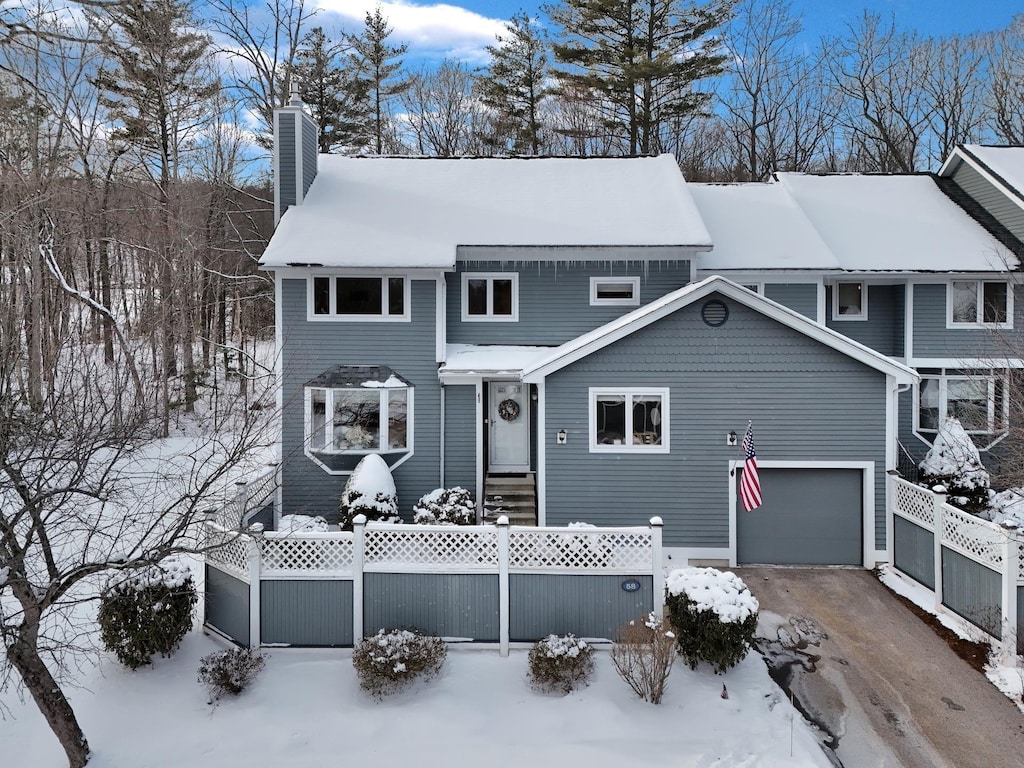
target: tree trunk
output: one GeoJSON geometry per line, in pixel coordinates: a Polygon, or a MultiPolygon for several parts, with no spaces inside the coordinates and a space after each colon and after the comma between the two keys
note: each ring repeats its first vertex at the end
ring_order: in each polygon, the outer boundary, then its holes
{"type": "Polygon", "coordinates": [[[89,745],[72,708],[63,692],[39,655],[36,647],[25,635],[27,629],[23,627],[17,640],[7,648],[7,658],[13,666],[66,753],[70,768],[81,768],[86,765],[90,757],[89,745]]]}

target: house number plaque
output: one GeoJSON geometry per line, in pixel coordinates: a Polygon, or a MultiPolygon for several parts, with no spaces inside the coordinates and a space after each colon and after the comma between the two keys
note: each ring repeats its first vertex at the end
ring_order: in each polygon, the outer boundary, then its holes
{"type": "Polygon", "coordinates": [[[622,590],[630,593],[639,591],[641,588],[641,584],[638,580],[634,579],[629,579],[622,581],[621,586],[622,590]]]}

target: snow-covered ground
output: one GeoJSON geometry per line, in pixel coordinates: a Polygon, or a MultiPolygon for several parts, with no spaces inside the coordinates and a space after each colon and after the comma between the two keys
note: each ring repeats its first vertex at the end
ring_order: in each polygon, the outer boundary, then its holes
{"type": "MultiPolygon", "coordinates": [[[[584,765],[588,768],[634,766],[725,768],[822,767],[830,765],[811,732],[768,676],[762,659],[754,652],[723,678],[706,669],[692,672],[678,659],[662,706],[641,702],[617,676],[607,653],[599,651],[591,685],[565,697],[535,692],[527,682],[527,652],[520,650],[503,659],[495,650],[453,649],[440,676],[378,703],[360,691],[348,650],[271,649],[267,666],[249,691],[211,707],[195,676],[200,657],[224,644],[195,630],[172,659],[158,659],[153,667],[131,673],[107,657],[83,675],[83,687],[70,696],[95,753],[91,768],[214,766],[221,768],[346,765],[520,768],[524,766],[584,765]],[[720,697],[723,680],[728,686],[728,699],[720,697]]],[[[57,768],[66,764],[61,750],[33,705],[7,693],[2,701],[11,709],[0,723],[1,765],[14,767],[57,768]]]]}

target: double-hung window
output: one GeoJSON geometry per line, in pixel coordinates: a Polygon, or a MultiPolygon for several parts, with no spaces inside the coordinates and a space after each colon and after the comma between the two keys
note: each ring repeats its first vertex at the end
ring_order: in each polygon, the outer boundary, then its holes
{"type": "Polygon", "coordinates": [[[949,282],[947,290],[947,326],[951,328],[981,327],[1004,328],[1012,328],[1013,305],[1013,294],[1008,283],[1000,281],[957,280],[949,282]]]}
{"type": "Polygon", "coordinates": [[[622,452],[665,453],[669,452],[669,390],[665,388],[591,388],[589,392],[590,452],[622,452]]]}
{"type": "Polygon", "coordinates": [[[375,320],[404,321],[409,319],[408,281],[404,276],[313,276],[310,280],[310,295],[309,318],[315,320],[371,321],[375,320]]]}
{"type": "Polygon", "coordinates": [[[982,449],[995,441],[991,439],[1005,434],[1008,428],[1008,414],[1007,381],[1002,371],[981,371],[967,371],[947,373],[943,371],[924,373],[918,386],[917,405],[917,421],[918,431],[925,434],[938,433],[943,418],[956,418],[968,434],[984,438],[976,441],[982,449]]]}
{"type": "Polygon", "coordinates": [[[462,273],[462,321],[518,321],[518,273],[462,273]]]}

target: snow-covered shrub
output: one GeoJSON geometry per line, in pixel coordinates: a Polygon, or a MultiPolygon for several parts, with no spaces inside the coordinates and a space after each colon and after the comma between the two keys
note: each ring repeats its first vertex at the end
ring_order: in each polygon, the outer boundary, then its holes
{"type": "Polygon", "coordinates": [[[529,654],[529,675],[532,685],[539,690],[548,691],[558,691],[568,694],[578,687],[587,685],[594,666],[592,648],[587,642],[570,634],[564,636],[552,634],[535,643],[529,654]]]}
{"type": "Polygon", "coordinates": [[[313,516],[297,514],[281,516],[277,528],[278,531],[284,533],[307,533],[326,532],[329,528],[327,521],[322,516],[313,516]]]}
{"type": "Polygon", "coordinates": [[[101,597],[98,615],[102,642],[107,650],[114,652],[120,662],[132,670],[150,664],[153,654],[169,656],[176,650],[182,639],[192,626],[192,614],[198,599],[196,589],[188,566],[178,561],[171,560],[160,564],[115,574],[109,581],[101,597]]]}
{"type": "Polygon", "coordinates": [[[1020,529],[1024,529],[1024,488],[1017,487],[1005,490],[997,493],[989,491],[989,511],[984,517],[1000,525],[1008,523],[1014,525],[1020,529]]]}
{"type": "Polygon", "coordinates": [[[743,659],[751,647],[756,631],[759,605],[742,580],[731,572],[722,572],[712,568],[686,568],[672,571],[666,579],[666,604],[669,620],[675,632],[680,653],[693,670],[703,660],[712,665],[716,674],[724,673],[743,659]]]}
{"type": "Polygon", "coordinates": [[[211,703],[226,695],[237,695],[247,688],[264,666],[265,658],[261,652],[247,648],[234,648],[211,653],[201,658],[198,674],[198,681],[209,691],[211,703]]]}
{"type": "Polygon", "coordinates": [[[647,616],[633,620],[619,630],[611,652],[612,661],[620,677],[645,701],[660,705],[676,654],[675,634],[653,612],[647,616]]]}
{"type": "Polygon", "coordinates": [[[980,455],[971,438],[956,418],[947,418],[942,420],[938,433],[931,448],[919,466],[922,473],[922,482],[929,487],[944,485],[950,504],[973,514],[983,514],[989,507],[990,477],[981,462],[980,455]]]}
{"type": "Polygon", "coordinates": [[[349,478],[341,495],[339,506],[339,526],[341,530],[352,531],[352,520],[359,514],[365,515],[368,521],[400,522],[396,489],[390,469],[384,459],[379,454],[368,454],[358,464],[349,478]]]}
{"type": "Polygon", "coordinates": [[[476,521],[476,507],[470,492],[462,487],[454,487],[449,489],[437,489],[422,496],[413,508],[414,522],[418,524],[429,525],[433,524],[470,525],[476,521]]]}
{"type": "Polygon", "coordinates": [[[352,661],[360,681],[360,687],[378,699],[399,690],[415,679],[421,677],[430,678],[436,675],[442,667],[447,655],[447,644],[440,638],[409,630],[382,630],[375,635],[364,639],[353,650],[352,661]]]}

